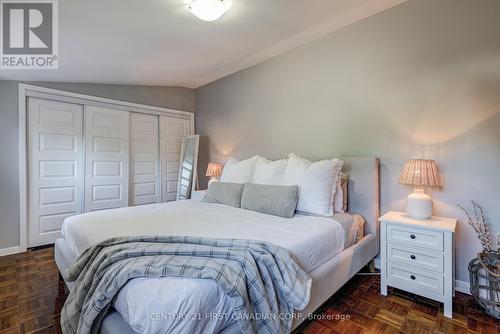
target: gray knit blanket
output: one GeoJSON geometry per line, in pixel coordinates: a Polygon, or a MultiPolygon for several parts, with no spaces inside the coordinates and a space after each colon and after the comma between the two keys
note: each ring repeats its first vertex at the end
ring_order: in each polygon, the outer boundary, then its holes
{"type": "Polygon", "coordinates": [[[233,315],[237,321],[242,333],[290,333],[294,310],[302,310],[308,304],[310,293],[311,279],[297,264],[287,250],[269,243],[249,240],[154,236],[156,237],[123,237],[108,239],[86,250],[68,270],[68,280],[76,282],[75,287],[70,293],[61,312],[61,325],[64,334],[77,334],[98,333],[103,319],[109,310],[115,295],[129,280],[140,277],[180,277],[200,279],[210,279],[216,282],[229,297],[232,307],[233,315]]]}

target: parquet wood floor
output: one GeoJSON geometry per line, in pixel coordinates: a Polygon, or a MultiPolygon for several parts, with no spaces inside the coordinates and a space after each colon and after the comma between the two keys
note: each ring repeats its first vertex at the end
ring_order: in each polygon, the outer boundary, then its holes
{"type": "MultiPolygon", "coordinates": [[[[439,303],[391,288],[387,298],[379,294],[379,277],[359,275],[351,280],[326,303],[316,314],[317,319],[309,321],[296,330],[294,334],[395,333],[491,333],[500,334],[500,322],[482,312],[470,296],[458,293],[454,301],[454,319],[448,319],[443,316],[442,307],[439,303]]],[[[0,334],[40,333],[60,333],[59,321],[61,308],[67,295],[53,258],[53,247],[41,249],[34,249],[24,253],[4,257],[0,257],[0,334]]]]}

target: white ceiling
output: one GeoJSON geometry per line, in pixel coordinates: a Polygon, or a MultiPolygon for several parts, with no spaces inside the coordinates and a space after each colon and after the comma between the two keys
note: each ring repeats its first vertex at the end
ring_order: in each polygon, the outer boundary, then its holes
{"type": "Polygon", "coordinates": [[[181,86],[195,88],[260,62],[278,54],[323,36],[335,30],[405,1],[401,0],[232,0],[232,7],[220,20],[213,22],[201,21],[188,12],[185,0],[59,0],[59,70],[0,70],[0,79],[43,81],[81,82],[181,86]]]}

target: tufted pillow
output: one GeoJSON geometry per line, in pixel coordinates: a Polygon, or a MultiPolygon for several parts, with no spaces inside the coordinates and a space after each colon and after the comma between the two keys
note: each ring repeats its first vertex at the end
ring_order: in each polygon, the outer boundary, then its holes
{"type": "Polygon", "coordinates": [[[264,159],[258,156],[253,157],[245,160],[239,161],[230,157],[224,166],[220,180],[221,182],[244,183],[250,182],[254,171],[255,165],[258,159],[264,159]]]}
{"type": "Polygon", "coordinates": [[[293,153],[290,153],[288,163],[285,172],[283,185],[298,185],[299,191],[299,197],[297,207],[297,211],[308,213],[323,215],[333,215],[334,211],[333,204],[333,200],[335,195],[338,176],[344,162],[337,158],[323,160],[312,162],[293,153]]]}
{"type": "Polygon", "coordinates": [[[268,160],[264,158],[259,158],[256,162],[252,178],[251,183],[257,184],[280,185],[282,184],[288,159],[284,159],[273,161],[268,160]]]}

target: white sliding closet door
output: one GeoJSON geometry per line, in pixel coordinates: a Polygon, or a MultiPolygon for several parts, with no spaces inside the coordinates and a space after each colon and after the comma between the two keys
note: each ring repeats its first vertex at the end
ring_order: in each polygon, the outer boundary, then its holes
{"type": "Polygon", "coordinates": [[[86,144],[85,173],[85,211],[91,211],[128,206],[129,162],[129,112],[108,108],[92,106],[85,106],[85,140],[86,144]]]}
{"type": "Polygon", "coordinates": [[[130,195],[130,204],[135,205],[161,202],[159,163],[159,146],[158,129],[159,123],[158,116],[135,113],[130,113],[130,185],[129,189],[130,195]]]}
{"type": "Polygon", "coordinates": [[[83,194],[83,106],[79,105],[35,98],[28,98],[28,124],[29,188],[28,243],[29,247],[52,243],[61,236],[60,231],[62,223],[65,218],[82,212],[83,194]]]}
{"type": "Polygon", "coordinates": [[[160,150],[161,172],[161,178],[162,182],[161,186],[162,196],[162,201],[172,201],[176,200],[178,176],[181,147],[183,137],[191,134],[191,123],[190,119],[172,117],[160,116],[160,150]]]}

